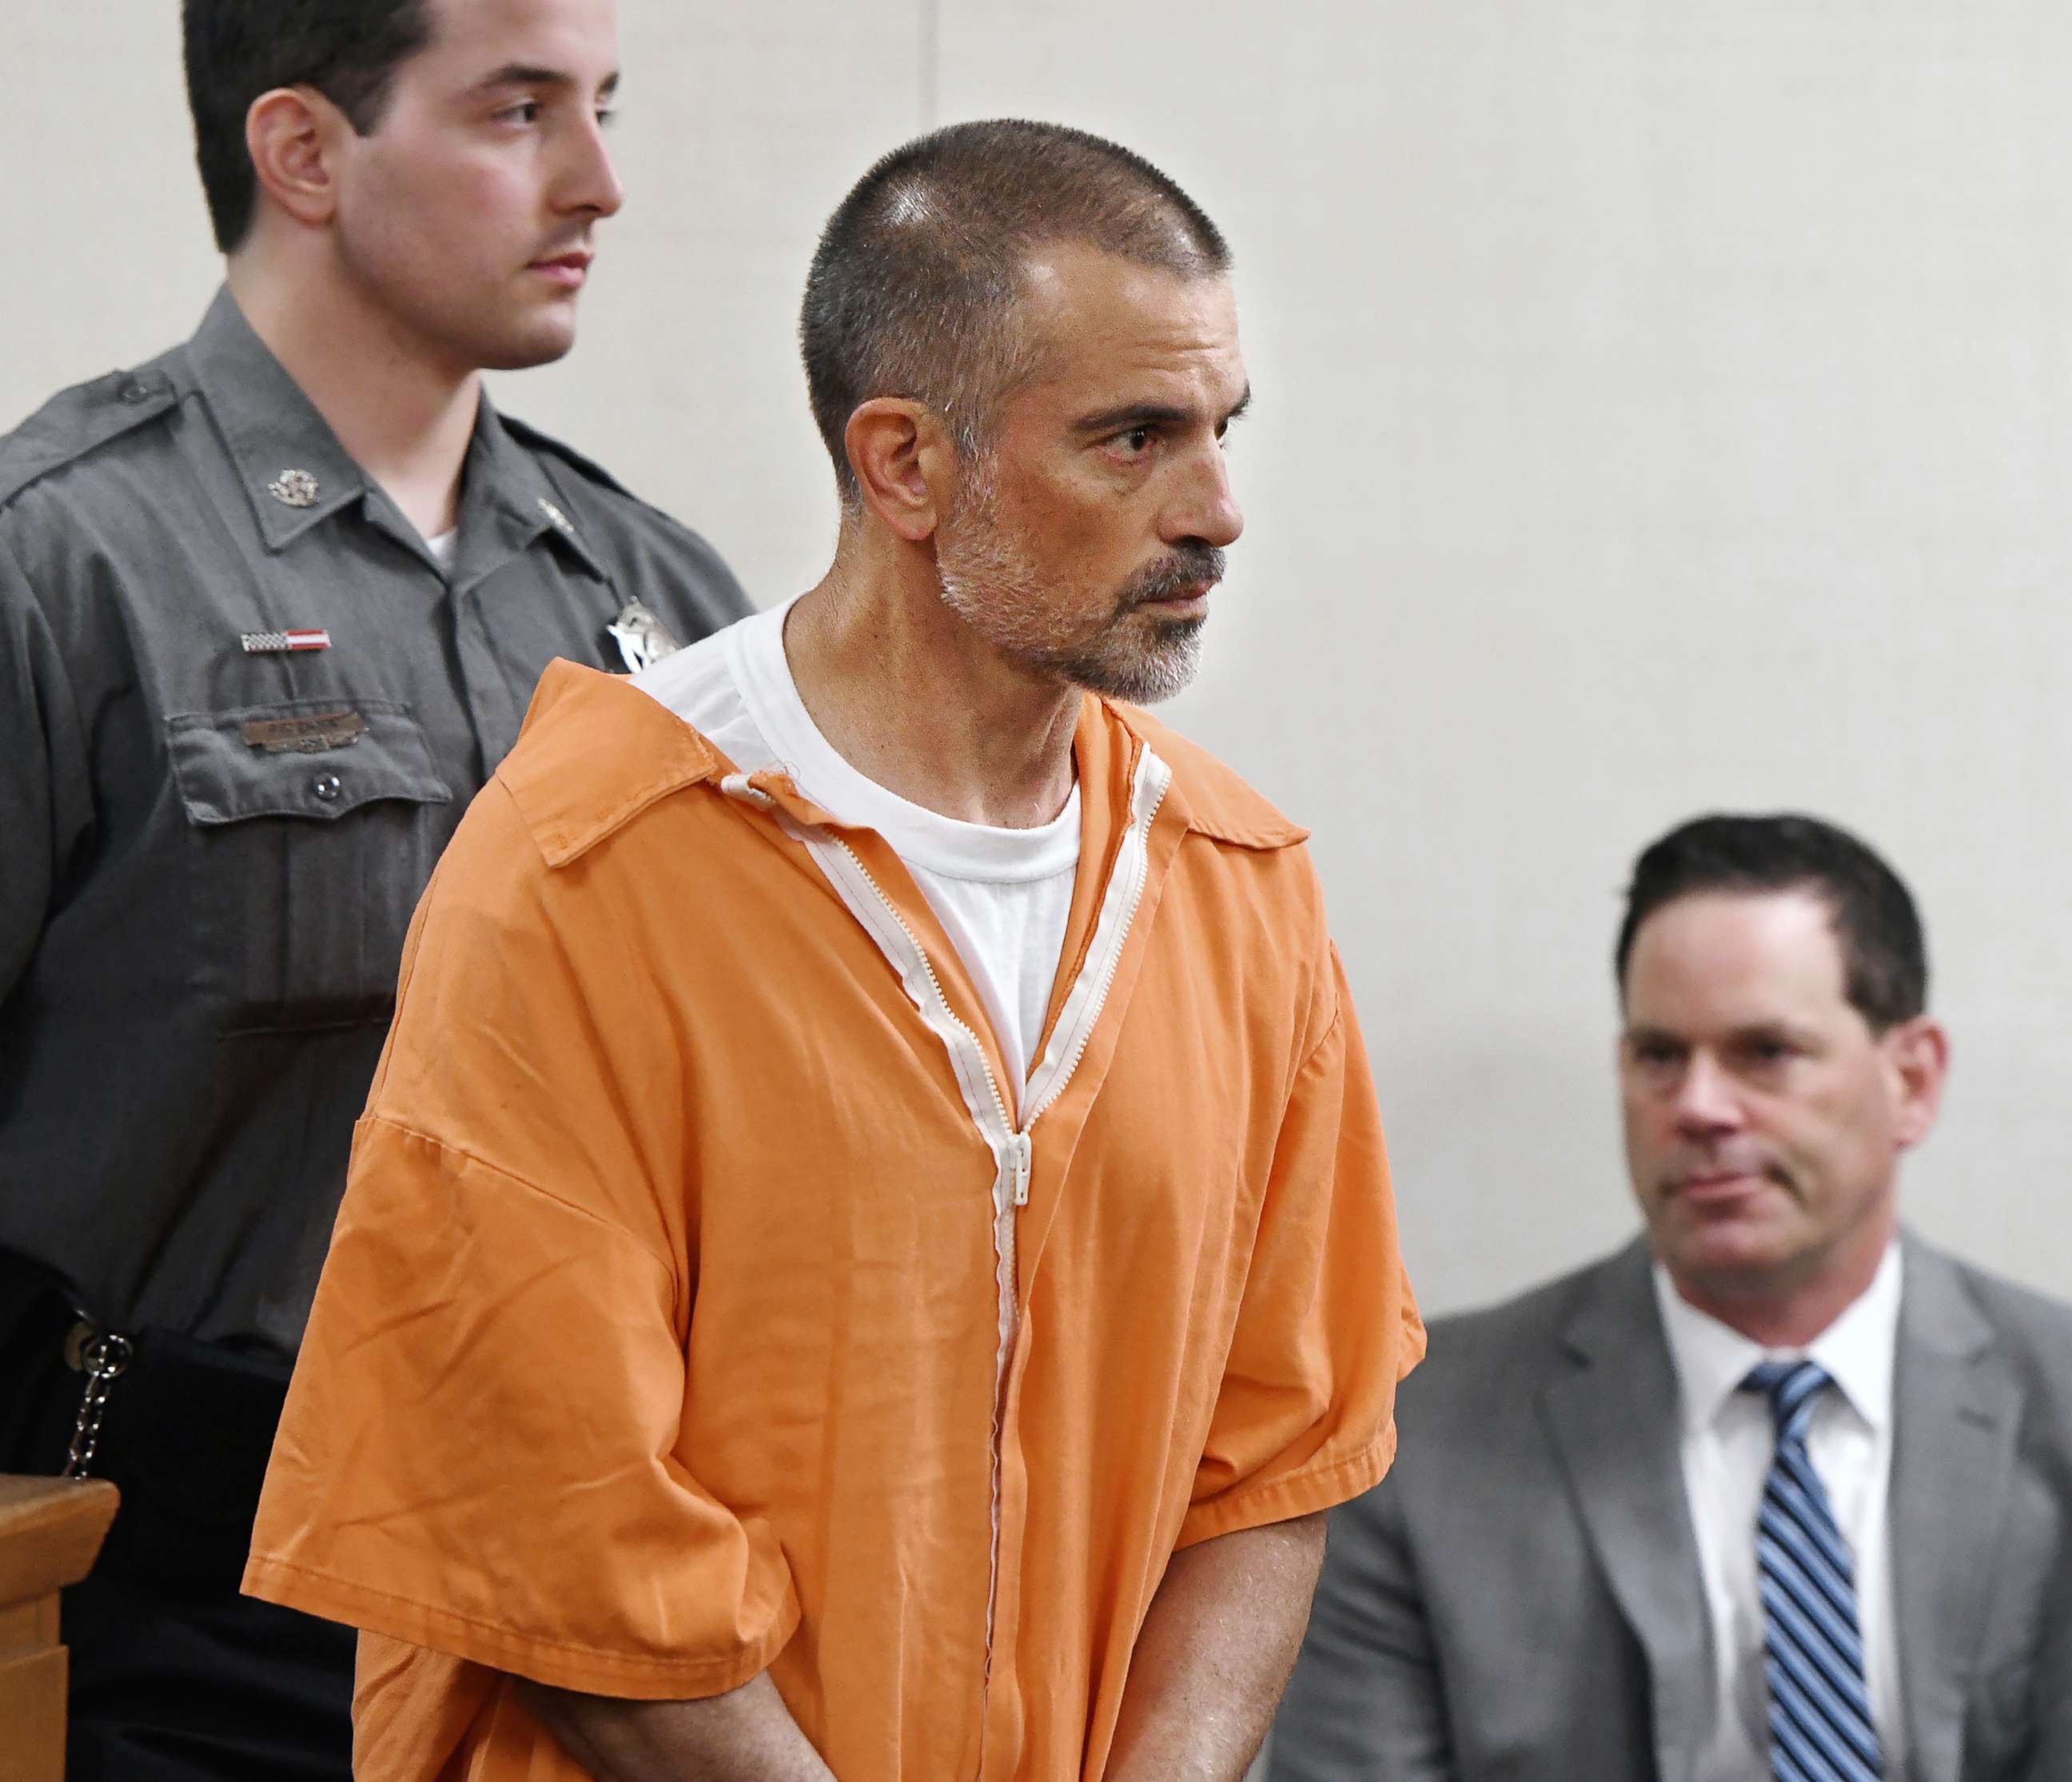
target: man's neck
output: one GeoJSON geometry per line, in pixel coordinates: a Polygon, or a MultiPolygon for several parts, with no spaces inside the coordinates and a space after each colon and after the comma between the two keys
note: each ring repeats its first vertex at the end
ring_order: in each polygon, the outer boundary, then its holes
{"type": "Polygon", "coordinates": [[[1671,1269],[1671,1280],[1679,1296],[1688,1303],[1767,1349],[1803,1349],[1821,1335],[1871,1287],[1897,1232],[1896,1222],[1887,1219],[1855,1233],[1805,1275],[1772,1280],[1701,1278],[1671,1269]]]}
{"type": "Polygon", "coordinates": [[[480,400],[479,373],[472,368],[438,362],[391,319],[372,309],[339,277],[301,278],[240,256],[231,262],[227,282],[245,319],[321,414],[347,453],[381,487],[422,535],[431,538],[451,529],[456,516],[462,471],[480,400]]]}
{"type": "Polygon", "coordinates": [[[827,577],[795,605],[787,617],[783,642],[795,682],[809,715],[831,746],[862,774],[908,800],[957,820],[997,827],[1030,828],[1052,821],[1063,809],[1072,788],[1072,737],[1083,695],[1075,688],[1009,665],[949,610],[922,563],[863,561],[865,553],[845,549],[827,577]]]}

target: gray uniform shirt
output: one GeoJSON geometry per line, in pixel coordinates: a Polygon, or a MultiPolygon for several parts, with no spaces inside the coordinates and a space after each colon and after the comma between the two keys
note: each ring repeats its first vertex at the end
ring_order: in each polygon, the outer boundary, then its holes
{"type": "Polygon", "coordinates": [[[57,1269],[105,1323],[162,1325],[204,1338],[297,1344],[344,1179],[349,1142],[390,1019],[404,932],[437,858],[474,793],[513,743],[538,676],[556,656],[618,670],[629,665],[610,628],[636,600],[685,643],[750,610],[738,586],[711,547],[567,450],[483,405],[465,464],[454,560],[446,572],[387,496],[364,474],[223,292],[191,341],[146,366],[65,391],[0,443],[0,1243],[57,1269]]]}

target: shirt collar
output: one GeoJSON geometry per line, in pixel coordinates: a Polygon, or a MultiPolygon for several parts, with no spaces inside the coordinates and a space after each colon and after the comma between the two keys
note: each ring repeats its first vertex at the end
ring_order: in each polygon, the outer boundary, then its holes
{"type": "Polygon", "coordinates": [[[1821,1364],[1854,1410],[1874,1431],[1884,1432],[1891,1423],[1894,1363],[1903,1273],[1902,1249],[1897,1240],[1889,1244],[1870,1286],[1803,1349],[1766,1348],[1682,1299],[1659,1261],[1651,1270],[1658,1307],[1679,1381],[1683,1418],[1687,1434],[1712,1425],[1751,1368],[1765,1360],[1810,1358],[1821,1364]]]}
{"type": "Polygon", "coordinates": [[[189,345],[187,356],[195,381],[239,472],[261,536],[270,551],[280,552],[306,530],[368,493],[368,479],[304,393],[251,327],[226,286],[220,290],[189,345]]]}
{"type": "Polygon", "coordinates": [[[505,560],[528,549],[545,533],[570,553],[599,579],[610,579],[576,520],[567,512],[535,455],[513,435],[483,392],[463,470],[459,511],[459,553],[452,578],[458,591],[477,582],[505,560]]]}
{"type": "MultiPolygon", "coordinates": [[[[227,286],[220,290],[187,348],[193,378],[225,441],[267,547],[278,554],[320,522],[376,492],[366,474],[338,442],[328,423],[248,323],[227,286]]],[[[460,510],[460,550],[453,575],[456,585],[472,584],[549,533],[601,579],[606,573],[531,452],[514,439],[485,393],[481,397],[463,471],[460,510]]],[[[414,541],[407,524],[398,513],[389,524],[408,543],[414,541]]]]}

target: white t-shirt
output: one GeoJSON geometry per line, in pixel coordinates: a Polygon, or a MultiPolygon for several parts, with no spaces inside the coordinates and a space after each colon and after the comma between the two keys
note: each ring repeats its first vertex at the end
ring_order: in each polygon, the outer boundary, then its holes
{"type": "Polygon", "coordinates": [[[442,570],[451,572],[456,558],[458,541],[457,526],[426,540],[427,548],[442,570]]]}
{"type": "Polygon", "coordinates": [[[631,683],[693,726],[745,773],[780,765],[806,797],[840,821],[877,831],[897,854],[930,903],[975,982],[1010,1077],[1001,1090],[1018,1109],[1039,1040],[1065,938],[1080,847],[1080,796],[1076,782],[1058,817],[1036,829],[1006,829],[960,821],[907,801],[865,776],[836,751],[812,722],[792,678],[782,639],[788,601],[678,652],[635,677],[631,683]]]}
{"type": "Polygon", "coordinates": [[[1698,1782],[1736,1782],[1769,1774],[1768,1688],[1762,1662],[1766,1628],[1754,1546],[1757,1514],[1776,1447],[1773,1414],[1762,1395],[1737,1389],[1750,1369],[1762,1360],[1809,1357],[1823,1365],[1836,1385],[1816,1401],[1807,1434],[1807,1453],[1855,1560],[1856,1599],[1873,1719],[1883,1749],[1888,1782],[1908,1777],[1887,1509],[1893,1434],[1893,1381],[1902,1281],[1901,1250],[1893,1243],[1869,1288],[1803,1351],[1767,1350],[1684,1301],[1658,1264],[1655,1287],[1682,1395],[1682,1466],[1714,1636],[1716,1718],[1712,1740],[1697,1768],[1698,1782]]]}

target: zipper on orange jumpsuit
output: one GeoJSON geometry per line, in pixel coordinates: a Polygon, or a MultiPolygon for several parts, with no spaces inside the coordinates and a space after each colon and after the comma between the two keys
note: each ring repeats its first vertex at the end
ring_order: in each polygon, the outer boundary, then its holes
{"type": "MultiPolygon", "coordinates": [[[[920,1009],[931,1026],[939,1022],[957,1036],[965,1057],[946,1038],[969,1111],[994,1157],[993,1228],[996,1266],[997,1346],[990,1435],[989,1587],[979,1719],[978,1776],[984,1775],[985,1731],[993,1653],[1001,1539],[1000,1492],[1006,1376],[1019,1326],[1015,1212],[1028,1204],[1033,1169],[1033,1124],[1059,1098],[1085,1053],[1107,1000],[1148,879],[1148,833],[1171,781],[1170,768],[1145,747],[1133,773],[1132,813],[1115,868],[1128,882],[1112,882],[1104,895],[1092,950],[1067,999],[1051,1045],[1029,1080],[1030,1106],[1018,1127],[978,1035],[951,1007],[927,952],[904,916],[849,845],[838,837],[816,837],[787,816],[781,820],[808,848],[854,915],[863,916],[823,850],[837,851],[895,927],[927,988],[932,1006],[920,1009]],[[980,1104],[965,1086],[965,1068],[976,1064],[997,1125],[989,1131],[980,1104]]],[[[776,800],[739,774],[722,780],[722,791],[770,809],[776,800]]],[[[885,938],[866,920],[865,929],[885,951],[885,938]]]]}

